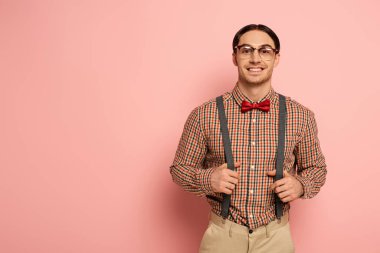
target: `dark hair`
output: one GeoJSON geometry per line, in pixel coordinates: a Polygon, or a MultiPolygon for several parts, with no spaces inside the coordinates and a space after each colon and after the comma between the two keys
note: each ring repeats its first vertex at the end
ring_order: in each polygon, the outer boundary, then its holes
{"type": "Polygon", "coordinates": [[[278,51],[279,53],[280,49],[280,43],[279,39],[273,30],[266,26],[261,24],[251,24],[243,27],[236,33],[233,39],[233,45],[232,43],[233,51],[234,53],[235,51],[235,46],[237,46],[239,42],[241,36],[247,32],[253,30],[260,30],[266,33],[270,36],[274,43],[275,47],[278,51]]]}

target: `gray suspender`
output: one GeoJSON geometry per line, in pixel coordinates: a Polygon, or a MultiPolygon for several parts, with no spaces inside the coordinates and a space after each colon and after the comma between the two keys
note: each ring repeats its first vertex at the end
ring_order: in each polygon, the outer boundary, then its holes
{"type": "MultiPolygon", "coordinates": [[[[227,162],[227,166],[230,170],[234,170],[234,164],[229,133],[227,125],[227,120],[225,114],[224,106],[223,101],[223,96],[219,96],[216,100],[219,114],[219,118],[220,122],[222,136],[225,154],[225,155],[227,162]]],[[[223,197],[222,208],[221,214],[223,218],[227,218],[230,204],[230,199],[231,195],[223,193],[223,197]]]]}
{"type": "MultiPolygon", "coordinates": [[[[285,98],[283,95],[279,94],[279,114],[278,137],[278,144],[277,148],[276,165],[276,175],[274,180],[276,181],[283,178],[284,157],[285,141],[285,133],[286,121],[287,111],[285,98]]],[[[279,195],[275,194],[275,206],[276,216],[279,220],[280,219],[283,213],[283,204],[281,200],[278,196],[279,195]]]]}
{"type": "MultiPolygon", "coordinates": [[[[283,165],[284,159],[285,137],[286,116],[287,112],[286,108],[285,97],[279,93],[279,117],[278,138],[278,142],[276,160],[276,175],[274,180],[276,181],[283,178],[283,165]]],[[[219,117],[224,148],[226,160],[227,160],[227,167],[232,170],[234,170],[234,162],[233,158],[230,138],[225,113],[223,99],[223,95],[216,98],[219,117]]],[[[223,192],[223,196],[222,209],[221,214],[223,218],[227,218],[228,216],[231,195],[225,194],[223,192]]],[[[275,210],[276,216],[279,220],[283,213],[283,204],[279,197],[275,193],[275,210]]]]}

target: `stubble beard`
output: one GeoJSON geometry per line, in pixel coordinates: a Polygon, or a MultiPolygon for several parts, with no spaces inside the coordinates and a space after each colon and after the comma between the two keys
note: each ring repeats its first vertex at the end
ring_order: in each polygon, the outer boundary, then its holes
{"type": "Polygon", "coordinates": [[[247,85],[252,86],[258,86],[262,85],[266,83],[271,80],[272,73],[268,73],[266,76],[261,79],[255,80],[250,80],[247,78],[246,78],[243,76],[240,77],[239,80],[247,85]]]}

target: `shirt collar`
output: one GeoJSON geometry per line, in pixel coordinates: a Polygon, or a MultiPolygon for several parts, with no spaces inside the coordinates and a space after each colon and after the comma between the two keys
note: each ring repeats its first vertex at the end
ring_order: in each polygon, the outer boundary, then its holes
{"type": "MultiPolygon", "coordinates": [[[[253,101],[245,95],[242,92],[238,85],[238,83],[236,83],[236,84],[232,91],[232,95],[235,100],[240,107],[241,105],[243,100],[245,100],[251,103],[254,103],[254,101],[253,101]]],[[[263,98],[256,102],[258,102],[258,103],[268,99],[272,102],[271,103],[275,102],[276,96],[275,92],[272,86],[271,87],[269,91],[263,98]]]]}

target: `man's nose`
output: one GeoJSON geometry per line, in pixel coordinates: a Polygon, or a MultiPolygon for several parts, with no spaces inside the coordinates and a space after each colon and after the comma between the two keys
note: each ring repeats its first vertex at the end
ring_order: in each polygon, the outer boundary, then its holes
{"type": "Polygon", "coordinates": [[[251,53],[250,61],[253,62],[260,62],[261,60],[261,56],[260,58],[259,52],[256,48],[252,54],[251,53]]]}

